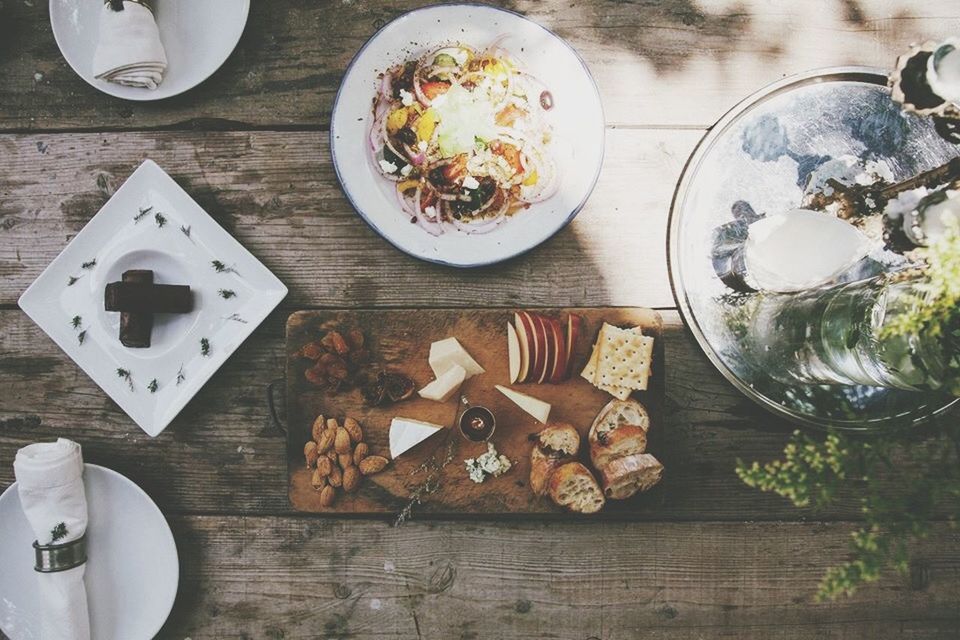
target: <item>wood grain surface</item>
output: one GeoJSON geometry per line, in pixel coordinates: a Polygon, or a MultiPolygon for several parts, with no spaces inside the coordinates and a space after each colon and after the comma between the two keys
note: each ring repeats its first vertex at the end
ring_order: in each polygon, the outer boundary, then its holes
{"type": "MultiPolygon", "coordinates": [[[[296,510],[329,514],[397,515],[410,499],[411,491],[423,483],[428,471],[417,472],[432,460],[444,460],[451,445],[453,458],[439,476],[440,487],[416,506],[417,512],[437,516],[564,515],[549,499],[536,497],[529,488],[531,436],[544,427],[494,388],[498,383],[551,404],[550,419],[575,425],[583,439],[581,461],[588,463],[586,435],[599,410],[612,398],[579,376],[603,323],[638,328],[656,340],[652,377],[648,389],[633,395],[651,413],[651,452],[656,456],[666,430],[663,418],[665,368],[661,318],[654,310],[629,308],[584,309],[538,309],[538,313],[566,322],[568,313],[581,317],[584,327],[572,353],[573,370],[568,380],[557,384],[510,384],[505,323],[513,321],[514,310],[469,309],[455,310],[419,309],[396,310],[302,311],[292,314],[287,323],[287,456],[290,503],[296,510]],[[304,377],[304,370],[313,363],[300,355],[302,347],[323,337],[329,331],[345,332],[355,329],[362,331],[375,368],[402,373],[413,379],[418,390],[434,379],[428,360],[432,342],[455,337],[486,372],[467,379],[456,395],[444,404],[415,396],[403,402],[372,408],[357,388],[336,392],[316,387],[304,377]],[[305,465],[304,444],[312,439],[311,428],[318,414],[341,420],[348,416],[360,421],[371,452],[390,459],[389,431],[392,418],[399,416],[445,426],[444,430],[393,460],[385,470],[364,480],[354,493],[338,492],[335,504],[325,509],[311,483],[312,471],[305,465]],[[496,418],[496,430],[491,440],[498,452],[511,460],[513,467],[505,475],[474,484],[468,477],[462,461],[486,453],[486,444],[466,441],[455,426],[461,393],[468,397],[470,404],[488,408],[496,418]]],[[[644,517],[644,513],[655,509],[666,481],[649,492],[624,500],[611,500],[594,519],[644,517]]]]}
{"type": "Polygon", "coordinates": [[[161,639],[233,638],[603,640],[715,638],[814,639],[957,638],[960,634],[960,538],[945,522],[913,547],[909,576],[891,574],[850,599],[818,605],[811,596],[823,571],[847,558],[849,535],[860,519],[857,486],[848,486],[835,507],[816,514],[747,488],[732,473],[736,459],[768,460],[778,455],[792,427],[759,410],[723,380],[700,352],[675,311],[666,268],[666,230],[670,199],[686,160],[708,126],[743,97],[786,75],[824,66],[858,64],[888,68],[908,44],[960,31],[960,5],[954,0],[593,0],[576,2],[517,0],[501,3],[554,29],[581,52],[599,82],[607,121],[607,151],[601,179],[587,206],[573,223],[539,249],[503,265],[464,272],[423,264],[398,253],[358,220],[339,190],[329,159],[327,130],[333,97],[347,62],[374,31],[418,0],[261,0],[252,2],[249,24],[234,55],[208,81],[184,95],[156,103],[128,103],[101,94],[77,77],[60,56],[50,30],[47,0],[0,0],[0,489],[13,481],[11,462],[17,447],[62,435],[82,442],[86,460],[116,469],[142,486],[169,517],[181,555],[181,592],[161,639]],[[415,520],[396,530],[383,520],[321,519],[294,513],[287,500],[284,439],[267,418],[265,385],[285,375],[284,321],[294,309],[409,307],[501,307],[648,306],[662,310],[665,354],[664,438],[658,451],[670,477],[636,522],[415,520]],[[19,295],[146,157],[151,157],[291,288],[289,297],[235,354],[158,439],[146,437],[15,305],[19,295]]]}

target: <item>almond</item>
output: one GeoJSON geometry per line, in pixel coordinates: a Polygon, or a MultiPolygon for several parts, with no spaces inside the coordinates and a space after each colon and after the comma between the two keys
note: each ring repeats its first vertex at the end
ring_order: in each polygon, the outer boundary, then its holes
{"type": "Polygon", "coordinates": [[[320,442],[322,434],[326,427],[326,420],[323,415],[319,415],[315,420],[312,426],[312,436],[314,441],[318,443],[320,442]]]}
{"type": "Polygon", "coordinates": [[[331,471],[327,477],[329,484],[334,487],[342,487],[342,472],[340,468],[336,465],[332,465],[331,471]]]}
{"type": "Polygon", "coordinates": [[[319,455],[316,443],[312,441],[308,441],[304,446],[304,454],[307,468],[311,468],[315,465],[319,455]]]}
{"type": "Polygon", "coordinates": [[[351,441],[355,444],[361,442],[363,439],[363,434],[361,426],[357,420],[348,417],[344,421],[343,427],[348,431],[351,441]]]}
{"type": "Polygon", "coordinates": [[[343,489],[347,492],[353,492],[359,485],[361,477],[360,473],[357,467],[350,465],[344,470],[342,482],[343,484],[343,489]]]}
{"type": "Polygon", "coordinates": [[[350,452],[346,454],[338,454],[338,463],[342,470],[346,470],[346,468],[353,465],[353,456],[350,452]]]}
{"type": "Polygon", "coordinates": [[[326,475],[322,473],[319,468],[315,470],[312,476],[311,483],[314,488],[318,490],[322,490],[327,484],[326,475]]]}
{"type": "Polygon", "coordinates": [[[328,457],[324,456],[320,456],[317,460],[316,465],[317,472],[322,476],[325,477],[330,475],[334,466],[332,461],[328,457]]]}
{"type": "Polygon", "coordinates": [[[336,493],[334,487],[328,485],[324,487],[320,494],[320,500],[321,506],[327,508],[332,506],[334,502],[336,493]]]}
{"type": "Polygon", "coordinates": [[[334,448],[338,454],[352,453],[352,449],[349,434],[345,428],[341,427],[336,430],[334,448]]]}
{"type": "Polygon", "coordinates": [[[317,441],[317,451],[321,454],[327,453],[334,445],[336,432],[332,430],[325,430],[317,441]]]}
{"type": "Polygon", "coordinates": [[[368,456],[369,452],[369,447],[365,442],[361,442],[356,445],[354,450],[353,457],[353,463],[357,466],[359,466],[361,461],[368,456]]]}
{"type": "Polygon", "coordinates": [[[365,476],[371,475],[381,471],[387,466],[388,460],[384,457],[375,455],[366,457],[359,463],[359,471],[365,476]]]}
{"type": "Polygon", "coordinates": [[[326,428],[329,430],[337,430],[340,426],[337,420],[333,418],[329,418],[326,423],[326,428]]]}

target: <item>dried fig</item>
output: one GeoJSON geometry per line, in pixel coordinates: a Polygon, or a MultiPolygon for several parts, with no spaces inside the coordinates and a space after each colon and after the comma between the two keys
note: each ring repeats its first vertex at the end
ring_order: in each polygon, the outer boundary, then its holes
{"type": "Polygon", "coordinates": [[[388,460],[384,457],[375,455],[366,457],[358,465],[360,473],[365,476],[371,475],[381,471],[387,466],[388,460]]]}

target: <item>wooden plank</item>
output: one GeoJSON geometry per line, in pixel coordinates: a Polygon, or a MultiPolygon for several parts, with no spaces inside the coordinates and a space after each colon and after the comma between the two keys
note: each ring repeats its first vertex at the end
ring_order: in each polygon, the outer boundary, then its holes
{"type": "MultiPolygon", "coordinates": [[[[149,438],[21,312],[0,311],[0,362],[4,391],[0,399],[0,463],[0,488],[14,481],[11,462],[17,449],[36,440],[65,436],[83,443],[86,460],[115,468],[144,487],[167,513],[191,512],[269,514],[292,513],[287,500],[285,447],[282,435],[271,427],[265,403],[265,387],[269,380],[282,379],[285,367],[283,342],[284,322],[289,310],[278,310],[231,358],[159,438],[149,438]]],[[[666,384],[664,435],[656,453],[669,471],[669,481],[654,501],[649,502],[632,518],[653,521],[700,520],[790,520],[809,517],[809,512],[794,509],[785,500],[744,487],[732,473],[736,459],[767,460],[779,455],[792,428],[756,407],[716,373],[683,328],[676,312],[664,312],[666,384]]],[[[837,506],[817,516],[822,519],[859,518],[856,488],[851,486],[837,506]]]]}
{"type": "MultiPolygon", "coordinates": [[[[956,0],[814,0],[802,3],[760,0],[666,0],[595,0],[578,3],[507,0],[499,4],[527,14],[565,38],[584,56],[601,89],[609,124],[707,126],[744,96],[785,75],[826,66],[857,64],[889,68],[912,41],[949,36],[956,30],[956,0]]],[[[0,33],[6,54],[0,57],[0,105],[0,129],[26,130],[105,127],[209,126],[214,113],[220,126],[326,126],[342,73],[351,58],[377,28],[407,9],[423,5],[419,0],[404,0],[388,4],[363,0],[337,3],[288,0],[252,4],[248,25],[236,51],[214,76],[194,90],[158,104],[125,102],[102,94],[79,78],[61,57],[50,29],[46,2],[10,2],[4,2],[0,33]]]]}
{"type": "Polygon", "coordinates": [[[609,131],[604,170],[591,200],[570,226],[535,251],[496,267],[462,271],[423,263],[397,251],[365,225],[343,197],[330,162],[327,133],[314,132],[119,133],[0,136],[0,304],[11,304],[146,157],[153,158],[217,220],[291,288],[287,303],[296,306],[505,306],[519,304],[547,306],[632,306],[665,307],[674,305],[668,282],[664,242],[670,200],[684,162],[701,136],[701,131],[609,131]]]}
{"type": "MultiPolygon", "coordinates": [[[[568,380],[554,384],[509,384],[505,325],[513,320],[514,310],[462,309],[458,310],[421,309],[300,311],[290,316],[287,323],[287,357],[288,426],[287,455],[290,503],[297,511],[390,516],[399,512],[409,500],[412,488],[424,483],[430,461],[442,460],[451,446],[456,457],[440,474],[440,487],[420,509],[443,518],[470,514],[482,517],[540,515],[574,518],[546,498],[534,495],[530,487],[530,437],[544,427],[494,388],[495,384],[506,385],[551,404],[550,420],[570,423],[579,430],[583,444],[578,459],[589,465],[587,433],[598,412],[612,397],[579,376],[604,321],[620,327],[637,327],[657,341],[653,375],[647,390],[633,394],[649,411],[652,428],[649,453],[657,455],[666,430],[663,425],[664,373],[661,317],[654,310],[633,308],[575,309],[543,309],[544,316],[563,322],[564,333],[568,313],[582,318],[583,330],[574,348],[574,368],[568,380]],[[303,373],[315,364],[301,355],[304,345],[313,344],[331,331],[347,332],[356,329],[362,333],[376,371],[388,370],[409,376],[420,389],[435,377],[428,362],[432,342],[454,336],[485,371],[465,381],[457,394],[444,404],[414,396],[404,402],[375,407],[365,401],[359,388],[334,392],[309,382],[303,373]],[[364,480],[353,493],[337,490],[335,503],[325,508],[312,484],[313,470],[305,466],[304,444],[313,439],[312,426],[318,414],[340,420],[351,416],[363,426],[364,440],[372,452],[390,459],[390,423],[395,416],[421,420],[448,427],[394,460],[381,472],[364,480]],[[455,425],[461,392],[471,403],[491,410],[497,423],[491,443],[513,463],[508,473],[477,484],[470,480],[461,461],[487,452],[486,443],[465,441],[455,425]]],[[[666,481],[651,491],[625,500],[610,500],[594,518],[631,518],[644,503],[660,501],[658,495],[669,482],[669,473],[666,481]]]]}
{"type": "Polygon", "coordinates": [[[724,638],[763,638],[767,640],[949,638],[960,625],[960,534],[946,525],[936,526],[932,536],[915,547],[913,577],[890,575],[852,598],[818,605],[811,600],[822,572],[847,558],[849,523],[570,524],[408,524],[396,530],[383,523],[297,518],[177,517],[171,519],[181,556],[180,598],[160,638],[331,638],[419,640],[479,639],[530,640],[595,638],[604,640],[724,638]]]}

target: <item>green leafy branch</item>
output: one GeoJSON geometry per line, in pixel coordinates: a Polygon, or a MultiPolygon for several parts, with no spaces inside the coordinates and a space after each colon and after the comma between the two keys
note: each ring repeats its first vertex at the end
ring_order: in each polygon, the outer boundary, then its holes
{"type": "Polygon", "coordinates": [[[783,458],[763,464],[737,462],[736,474],[748,486],[785,497],[796,506],[821,510],[835,503],[844,488],[855,482],[864,524],[851,534],[851,559],[827,571],[819,585],[816,597],[820,601],[853,594],[860,585],[878,580],[885,569],[892,568],[901,573],[909,571],[909,544],[930,534],[933,520],[946,512],[948,520],[954,524],[960,516],[960,424],[946,422],[926,428],[928,437],[918,441],[916,432],[889,432],[870,439],[852,437],[831,433],[821,440],[796,431],[785,448],[783,458]]]}

